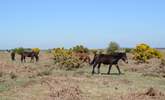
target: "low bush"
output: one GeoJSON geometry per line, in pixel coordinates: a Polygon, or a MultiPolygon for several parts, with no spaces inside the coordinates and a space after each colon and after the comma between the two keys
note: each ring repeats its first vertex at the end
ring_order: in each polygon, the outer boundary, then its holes
{"type": "Polygon", "coordinates": [[[83,53],[88,53],[89,51],[89,49],[88,48],[83,46],[84,45],[77,45],[74,47],[70,49],[74,52],[83,53]]]}
{"type": "Polygon", "coordinates": [[[150,47],[149,45],[145,44],[141,44],[137,45],[135,49],[133,51],[134,57],[133,58],[139,62],[146,62],[148,59],[155,58],[161,59],[162,57],[162,56],[161,52],[155,49],[150,47]]]}
{"type": "Polygon", "coordinates": [[[128,53],[129,53],[133,50],[130,48],[125,48],[125,52],[128,53]]]}
{"type": "Polygon", "coordinates": [[[54,50],[53,48],[52,54],[53,52],[55,64],[59,65],[58,66],[58,68],[62,69],[71,70],[72,69],[81,67],[81,63],[82,63],[79,59],[74,56],[72,56],[72,52],[73,51],[62,48],[55,48],[54,50]]]}

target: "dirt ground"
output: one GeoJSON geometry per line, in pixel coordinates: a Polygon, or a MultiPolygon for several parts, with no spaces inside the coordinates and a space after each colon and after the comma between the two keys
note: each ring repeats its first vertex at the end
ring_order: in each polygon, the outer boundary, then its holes
{"type": "Polygon", "coordinates": [[[107,72],[108,66],[103,65],[101,68],[101,74],[91,75],[92,66],[87,65],[82,68],[68,71],[60,69],[54,63],[52,55],[44,52],[40,53],[40,62],[30,63],[30,59],[27,59],[27,63],[20,63],[20,58],[18,55],[16,61],[12,62],[10,58],[10,54],[1,52],[0,55],[0,100],[165,100],[165,70],[164,72],[165,66],[161,65],[161,61],[156,59],[150,60],[148,64],[138,64],[131,59],[133,55],[129,55],[129,64],[125,64],[121,60],[119,64],[123,74],[119,76],[115,67],[116,66],[112,67],[112,71],[110,75],[104,74],[107,72]]]}

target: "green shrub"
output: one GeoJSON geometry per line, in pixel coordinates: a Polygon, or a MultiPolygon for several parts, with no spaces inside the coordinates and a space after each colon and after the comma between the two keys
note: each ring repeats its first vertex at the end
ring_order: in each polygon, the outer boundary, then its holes
{"type": "Polygon", "coordinates": [[[103,54],[104,52],[104,50],[100,49],[99,51],[98,49],[98,54],[103,54]]]}
{"type": "Polygon", "coordinates": [[[53,50],[50,49],[46,50],[46,53],[51,53],[52,51],[53,50]]]}
{"type": "Polygon", "coordinates": [[[161,52],[160,52],[157,50],[150,47],[149,45],[145,44],[140,44],[138,45],[137,45],[135,49],[133,51],[134,57],[133,58],[138,61],[141,62],[145,62],[149,59],[154,58],[160,58],[158,59],[162,58],[162,56],[161,52]]]}
{"type": "Polygon", "coordinates": [[[90,49],[91,53],[93,53],[94,55],[97,54],[97,50],[96,49],[92,49],[91,51],[90,49]]]}
{"type": "Polygon", "coordinates": [[[16,53],[19,54],[20,54],[25,51],[23,47],[19,47],[21,48],[16,48],[12,50],[16,53]]]}
{"type": "Polygon", "coordinates": [[[110,42],[109,47],[108,45],[107,52],[109,54],[113,54],[117,49],[118,51],[120,47],[118,43],[114,42],[110,42]]]}
{"type": "Polygon", "coordinates": [[[90,52],[88,51],[90,50],[82,45],[78,45],[70,49],[74,52],[85,53],[86,53],[90,52]]]}
{"type": "Polygon", "coordinates": [[[91,52],[91,53],[95,55],[96,54],[103,54],[104,52],[104,50],[102,49],[96,49],[98,50],[94,49],[89,51],[91,52]]]}
{"type": "Polygon", "coordinates": [[[128,53],[129,53],[133,50],[130,48],[125,48],[125,52],[128,53]]]}

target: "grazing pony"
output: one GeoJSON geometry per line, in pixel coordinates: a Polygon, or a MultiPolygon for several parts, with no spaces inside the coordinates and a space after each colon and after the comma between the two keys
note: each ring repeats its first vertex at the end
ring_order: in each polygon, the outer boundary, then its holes
{"type": "Polygon", "coordinates": [[[128,59],[127,58],[126,53],[116,53],[109,55],[105,54],[101,54],[95,55],[93,61],[92,60],[91,65],[93,65],[92,75],[93,74],[96,72],[94,71],[96,66],[98,65],[98,73],[100,73],[100,67],[102,63],[110,66],[109,67],[107,74],[110,74],[110,72],[112,65],[116,65],[116,66],[118,70],[119,74],[121,74],[121,72],[118,65],[118,61],[121,59],[126,63],[128,63],[128,59]]]}
{"type": "Polygon", "coordinates": [[[73,56],[77,57],[78,59],[89,64],[90,64],[91,59],[90,58],[88,54],[86,53],[73,53],[73,56]]]}
{"type": "Polygon", "coordinates": [[[22,61],[26,62],[26,57],[31,57],[31,61],[29,62],[34,62],[34,56],[36,59],[36,63],[39,59],[38,53],[36,53],[32,51],[33,52],[22,52],[21,55],[21,62],[24,62],[22,61]]]}

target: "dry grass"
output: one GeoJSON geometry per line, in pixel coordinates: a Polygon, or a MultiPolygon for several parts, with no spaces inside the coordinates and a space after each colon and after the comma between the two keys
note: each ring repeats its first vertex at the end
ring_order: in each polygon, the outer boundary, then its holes
{"type": "Polygon", "coordinates": [[[126,71],[135,72],[143,73],[144,76],[148,76],[159,77],[165,77],[165,66],[164,62],[165,64],[164,60],[154,58],[149,60],[148,59],[148,63],[142,63],[140,64],[133,60],[130,60],[132,59],[132,55],[129,55],[130,58],[129,57],[130,61],[129,59],[129,65],[124,66],[126,65],[124,65],[123,69],[126,71]]]}
{"type": "MultiPolygon", "coordinates": [[[[161,77],[156,77],[148,76],[144,77],[144,73],[147,73],[143,70],[147,68],[149,72],[153,72],[149,69],[151,65],[135,65],[132,60],[128,65],[121,63],[120,65],[122,69],[123,75],[118,75],[115,67],[112,68],[112,75],[101,74],[103,75],[97,75],[91,76],[91,66],[85,66],[79,69],[70,71],[62,70],[58,69],[53,60],[51,55],[43,52],[40,56],[40,61],[36,63],[29,63],[27,60],[27,63],[21,63],[18,55],[16,62],[10,61],[10,54],[6,53],[0,53],[0,70],[1,68],[0,75],[0,100],[164,100],[165,96],[164,97],[165,87],[165,79],[161,77]],[[138,67],[136,72],[130,70],[130,69],[138,67]],[[146,68],[139,66],[147,66],[146,68]]],[[[108,68],[108,67],[104,66],[100,68],[102,73],[106,73],[108,68]]],[[[157,64],[160,62],[156,60],[157,64]]],[[[155,62],[151,63],[155,65],[155,62]]],[[[159,71],[156,68],[155,71],[159,71]]]]}

